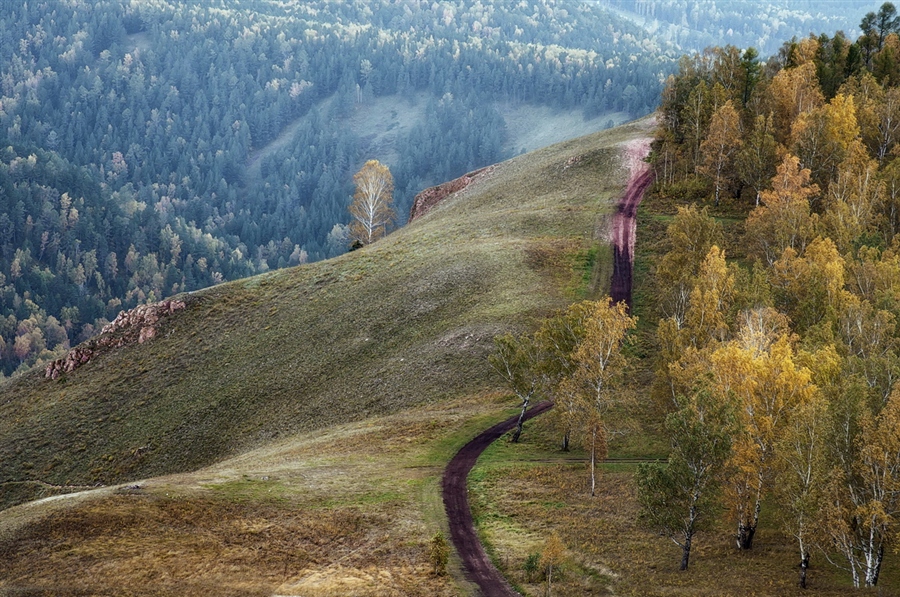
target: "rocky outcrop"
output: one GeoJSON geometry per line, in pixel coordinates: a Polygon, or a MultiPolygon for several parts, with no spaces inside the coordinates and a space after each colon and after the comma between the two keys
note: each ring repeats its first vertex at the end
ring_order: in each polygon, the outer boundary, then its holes
{"type": "Polygon", "coordinates": [[[409,223],[422,216],[452,194],[462,190],[478,179],[488,174],[493,170],[494,166],[489,166],[466,174],[463,176],[443,184],[425,189],[416,195],[410,212],[409,223]]]}
{"type": "Polygon", "coordinates": [[[141,344],[150,340],[156,336],[161,319],[186,307],[185,302],[180,300],[166,300],[155,304],[138,306],[134,309],[120,312],[115,320],[103,327],[100,335],[73,349],[64,357],[48,364],[45,370],[45,377],[49,379],[57,379],[61,374],[73,371],[77,368],[89,362],[97,355],[112,349],[136,343],[141,344]]]}

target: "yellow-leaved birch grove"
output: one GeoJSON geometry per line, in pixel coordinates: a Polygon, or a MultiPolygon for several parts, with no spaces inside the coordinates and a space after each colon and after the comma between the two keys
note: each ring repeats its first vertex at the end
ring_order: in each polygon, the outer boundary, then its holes
{"type": "MultiPolygon", "coordinates": [[[[790,41],[764,69],[754,53],[719,47],[682,61],[663,94],[654,152],[658,185],[650,199],[673,216],[665,237],[666,251],[652,272],[657,317],[653,404],[665,417],[672,450],[666,465],[639,473],[638,487],[646,517],[685,547],[704,511],[727,512],[729,533],[737,550],[751,549],[761,520],[779,522],[767,539],[794,543],[798,555],[799,585],[806,587],[812,559],[826,558],[845,570],[854,586],[877,586],[884,560],[894,555],[889,546],[900,538],[900,191],[900,27],[894,5],[886,2],[878,13],[869,13],[860,25],[864,35],[854,42],[841,33],[790,41]],[[691,422],[717,404],[733,425],[727,452],[715,477],[694,474],[697,462],[684,454],[685,435],[706,427],[691,422]],[[722,498],[715,509],[698,498],[717,494],[722,498]]],[[[695,444],[710,457],[722,446],[695,444]]]]}

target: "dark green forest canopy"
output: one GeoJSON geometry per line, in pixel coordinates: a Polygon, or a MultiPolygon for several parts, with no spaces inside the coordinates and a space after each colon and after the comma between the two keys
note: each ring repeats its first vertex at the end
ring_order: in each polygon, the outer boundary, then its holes
{"type": "Polygon", "coordinates": [[[347,122],[359,106],[383,97],[421,98],[424,116],[397,140],[391,165],[396,183],[396,204],[403,220],[417,191],[507,157],[506,129],[495,103],[510,102],[579,111],[588,117],[613,112],[637,117],[654,109],[661,83],[673,62],[634,25],[579,2],[539,2],[527,8],[446,2],[439,11],[417,3],[367,2],[270,2],[266,1],[150,2],[105,1],[4,3],[0,9],[0,359],[0,375],[45,360],[93,333],[122,308],[272,269],[333,256],[346,250],[347,207],[352,191],[351,176],[372,150],[372,140],[356,135],[347,122]]]}
{"type": "Polygon", "coordinates": [[[448,2],[439,11],[417,3],[367,2],[143,2],[109,1],[4,3],[0,10],[0,362],[0,374],[45,360],[91,334],[121,309],[219,282],[343,253],[353,172],[370,156],[372,140],[359,137],[347,123],[359,106],[383,97],[420,98],[424,116],[397,141],[391,166],[397,184],[396,203],[403,220],[417,191],[507,157],[505,124],[496,102],[541,105],[595,116],[613,112],[633,118],[655,108],[661,81],[674,63],[634,25],[579,2],[540,2],[524,8],[448,2]]]}

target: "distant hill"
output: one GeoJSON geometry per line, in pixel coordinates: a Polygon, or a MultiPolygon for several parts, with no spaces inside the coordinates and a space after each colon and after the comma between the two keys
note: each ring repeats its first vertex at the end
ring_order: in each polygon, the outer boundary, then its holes
{"type": "Polygon", "coordinates": [[[671,44],[686,52],[698,52],[708,47],[730,45],[743,49],[754,46],[763,57],[776,54],[784,42],[793,37],[801,38],[811,34],[825,33],[830,36],[841,30],[850,38],[855,38],[859,32],[860,21],[867,12],[876,10],[881,3],[864,0],[831,0],[824,2],[813,0],[732,0],[723,3],[712,0],[603,0],[599,2],[618,15],[631,20],[663,43],[671,44]]]}

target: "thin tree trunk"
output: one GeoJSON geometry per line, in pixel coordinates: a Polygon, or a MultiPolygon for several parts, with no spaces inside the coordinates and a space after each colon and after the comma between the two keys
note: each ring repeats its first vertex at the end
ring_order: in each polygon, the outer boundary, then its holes
{"type": "Polygon", "coordinates": [[[761,506],[761,492],[758,491],[751,523],[741,520],[739,524],[738,545],[741,550],[748,550],[752,548],[753,540],[758,523],[761,506]]]}
{"type": "Polygon", "coordinates": [[[799,587],[805,589],[807,588],[807,572],[809,567],[810,553],[804,550],[801,550],[801,561],[799,567],[799,587]]]}
{"type": "Polygon", "coordinates": [[[871,562],[867,562],[867,566],[865,578],[865,583],[866,587],[876,587],[879,578],[881,565],[883,560],[884,551],[884,547],[880,546],[871,562]]]}
{"type": "Polygon", "coordinates": [[[562,446],[562,451],[567,452],[569,451],[570,431],[567,427],[563,435],[562,446]]]}
{"type": "Polygon", "coordinates": [[[529,398],[524,398],[522,404],[522,408],[517,423],[516,431],[515,431],[511,440],[513,443],[517,443],[522,433],[525,414],[529,403],[529,398]]]}
{"type": "Polygon", "coordinates": [[[680,570],[684,571],[688,569],[689,563],[690,553],[692,541],[692,532],[686,536],[685,541],[682,547],[683,550],[681,563],[680,566],[680,570]]]}
{"type": "Polygon", "coordinates": [[[596,484],[595,479],[596,442],[596,431],[592,431],[591,457],[590,455],[591,481],[591,496],[594,497],[595,495],[595,488],[596,484]]]}
{"type": "Polygon", "coordinates": [[[738,547],[742,550],[748,550],[752,548],[753,538],[755,533],[756,527],[742,520],[739,524],[738,535],[738,547]]]}

